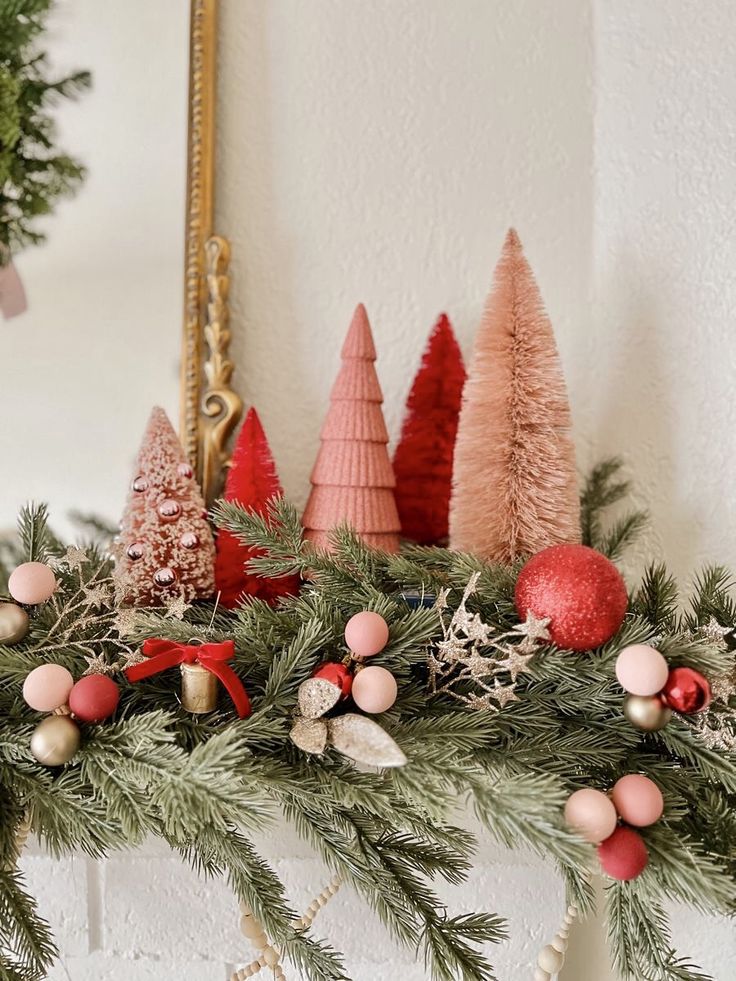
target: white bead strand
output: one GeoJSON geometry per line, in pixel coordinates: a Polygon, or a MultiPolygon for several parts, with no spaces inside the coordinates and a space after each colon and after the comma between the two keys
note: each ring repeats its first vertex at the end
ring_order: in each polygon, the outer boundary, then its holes
{"type": "Polygon", "coordinates": [[[559,974],[565,964],[565,955],[568,947],[570,928],[579,914],[577,907],[572,904],[567,908],[562,925],[552,941],[541,950],[537,959],[537,965],[534,972],[533,981],[550,981],[559,974]]]}

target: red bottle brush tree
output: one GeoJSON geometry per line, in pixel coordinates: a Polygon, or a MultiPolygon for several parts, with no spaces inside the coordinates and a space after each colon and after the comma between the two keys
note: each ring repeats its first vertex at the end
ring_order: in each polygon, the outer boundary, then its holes
{"type": "Polygon", "coordinates": [[[451,547],[505,564],[550,545],[580,540],[579,505],[569,403],[553,331],[536,283],[515,230],[509,230],[495,273],[494,284],[479,327],[464,393],[456,443],[450,521],[451,547]]]}
{"type": "Polygon", "coordinates": [[[214,541],[207,518],[204,501],[190,465],[164,409],[153,408],[138,456],[135,472],[121,524],[121,531],[116,547],[117,570],[127,585],[127,600],[135,605],[158,606],[182,595],[187,602],[197,598],[210,598],[214,593],[214,541]]]}
{"type": "MultiPolygon", "coordinates": [[[[272,453],[256,410],[252,407],[247,414],[236,442],[223,496],[227,500],[261,514],[265,513],[268,500],[283,494],[272,453]]],[[[218,532],[216,543],[215,583],[223,606],[234,608],[244,596],[253,596],[274,604],[280,596],[297,594],[299,588],[299,578],[295,576],[268,579],[247,570],[246,564],[262,552],[245,544],[229,531],[223,529],[218,532]]]]}
{"type": "Polygon", "coordinates": [[[463,388],[466,376],[462,355],[447,315],[443,313],[434,325],[409,394],[400,439],[393,462],[396,479],[396,502],[404,536],[422,545],[447,544],[454,450],[463,388]]]}
{"type": "Polygon", "coordinates": [[[398,551],[400,525],[394,494],[395,478],[387,450],[388,436],[381,406],[383,398],[374,365],[376,353],[371,330],[365,309],[362,304],[357,307],[341,352],[342,366],[331,393],[331,404],[321,432],[321,446],[311,477],[312,489],[303,517],[306,537],[319,547],[329,548],[329,531],[342,524],[351,526],[367,545],[389,551],[398,551]]]}

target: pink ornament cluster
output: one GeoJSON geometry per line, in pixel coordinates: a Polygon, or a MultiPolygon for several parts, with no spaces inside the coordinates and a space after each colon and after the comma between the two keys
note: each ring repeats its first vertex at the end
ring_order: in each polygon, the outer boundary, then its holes
{"type": "MultiPolygon", "coordinates": [[[[29,707],[38,712],[55,713],[68,717],[69,726],[77,722],[98,723],[111,717],[117,709],[120,694],[117,684],[108,676],[96,674],[85,676],[75,683],[71,672],[63,666],[55,663],[49,663],[38,666],[27,675],[22,690],[24,700],[29,707]]],[[[40,762],[47,762],[47,758],[35,752],[35,743],[32,736],[31,751],[40,762]]],[[[76,750],[80,741],[77,737],[68,744],[76,750]]]]}
{"type": "Polygon", "coordinates": [[[655,648],[645,644],[634,644],[624,648],[618,656],[615,667],[616,676],[623,689],[631,696],[654,699],[662,703],[665,707],[684,714],[693,714],[705,710],[710,703],[712,696],[710,684],[704,676],[691,667],[670,668],[662,653],[655,648]]]}
{"type": "Polygon", "coordinates": [[[565,804],[564,815],[566,823],[589,842],[596,845],[601,868],[612,878],[622,881],[633,879],[643,871],[648,862],[648,853],[643,838],[632,828],[643,828],[655,823],[663,815],[664,803],[660,788],[651,780],[642,774],[628,774],[618,780],[609,795],[592,788],[584,788],[574,792],[565,804]]]}
{"type": "Polygon", "coordinates": [[[389,628],[384,618],[373,611],[362,611],[350,618],[345,628],[345,641],[350,651],[348,663],[326,662],[315,669],[313,676],[330,682],[340,688],[342,701],[351,697],[356,706],[368,714],[379,714],[388,710],[396,701],[398,690],[396,679],[386,668],[378,665],[363,666],[362,661],[379,653],[385,648],[389,638],[389,628]]]}

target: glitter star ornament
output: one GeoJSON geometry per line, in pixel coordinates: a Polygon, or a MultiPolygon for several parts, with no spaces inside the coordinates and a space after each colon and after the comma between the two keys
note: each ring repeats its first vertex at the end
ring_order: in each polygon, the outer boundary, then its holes
{"type": "Polygon", "coordinates": [[[427,665],[431,690],[436,693],[445,693],[476,710],[497,711],[518,700],[515,690],[518,676],[529,671],[529,664],[541,644],[549,640],[548,620],[529,614],[524,622],[504,631],[498,630],[484,621],[480,614],[468,611],[467,604],[478,588],[481,573],[474,573],[467,585],[460,603],[447,625],[443,612],[448,608],[448,595],[445,590],[439,594],[435,607],[440,615],[443,637],[428,654],[427,665]]]}
{"type": "Polygon", "coordinates": [[[181,597],[187,602],[200,598],[210,598],[214,593],[214,541],[206,516],[204,501],[176,433],[163,410],[156,407],[151,414],[138,457],[115,551],[117,576],[127,579],[126,602],[138,606],[163,606],[181,597]]]}
{"type": "Polygon", "coordinates": [[[63,556],[58,559],[58,564],[64,565],[72,571],[81,570],[82,565],[90,561],[85,550],[71,544],[66,550],[63,556]]]}

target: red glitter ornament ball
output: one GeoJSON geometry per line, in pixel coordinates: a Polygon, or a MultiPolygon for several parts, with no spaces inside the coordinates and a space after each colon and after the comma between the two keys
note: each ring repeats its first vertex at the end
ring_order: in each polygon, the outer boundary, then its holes
{"type": "Polygon", "coordinates": [[[529,612],[540,618],[549,618],[549,632],[554,643],[558,646],[576,651],[590,650],[598,647],[614,636],[622,624],[628,604],[626,587],[622,577],[612,562],[599,552],[586,546],[573,544],[563,544],[549,547],[538,553],[522,568],[515,590],[515,603],[519,617],[524,620],[529,612]]]}
{"type": "Polygon", "coordinates": [[[69,696],[69,707],[74,716],[80,721],[88,723],[95,723],[100,722],[112,716],[117,708],[120,694],[117,684],[108,676],[96,674],[83,677],[74,685],[69,696]]]}
{"type": "Polygon", "coordinates": [[[350,694],[352,688],[353,676],[348,667],[339,662],[325,662],[314,670],[312,677],[329,681],[337,687],[341,689],[341,699],[346,699],[350,694]]]}
{"type": "Polygon", "coordinates": [[[693,714],[703,711],[709,706],[712,696],[711,686],[706,678],[692,667],[677,667],[670,671],[664,688],[661,694],[666,704],[674,710],[682,714],[693,714]]]}
{"type": "Polygon", "coordinates": [[[612,878],[621,881],[626,881],[636,878],[644,869],[648,863],[648,852],[644,841],[637,832],[626,826],[619,826],[610,837],[597,846],[597,851],[600,863],[604,872],[612,878]]]}

